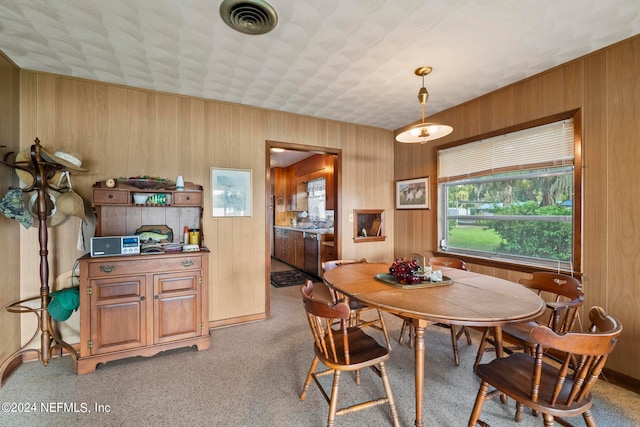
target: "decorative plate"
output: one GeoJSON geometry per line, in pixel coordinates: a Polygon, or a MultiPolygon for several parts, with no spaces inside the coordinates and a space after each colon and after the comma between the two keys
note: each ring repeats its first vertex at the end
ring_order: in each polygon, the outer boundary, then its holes
{"type": "Polygon", "coordinates": [[[118,181],[125,184],[133,186],[140,189],[149,189],[153,190],[158,189],[163,189],[175,186],[175,182],[171,181],[172,180],[156,177],[143,176],[145,177],[134,177],[126,178],[122,177],[118,178],[118,181]]]}

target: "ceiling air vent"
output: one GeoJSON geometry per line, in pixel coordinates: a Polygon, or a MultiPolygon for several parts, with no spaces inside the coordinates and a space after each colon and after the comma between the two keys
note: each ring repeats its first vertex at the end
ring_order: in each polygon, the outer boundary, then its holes
{"type": "Polygon", "coordinates": [[[220,14],[225,23],[237,31],[247,34],[255,35],[267,33],[274,29],[277,24],[277,14],[274,8],[266,2],[259,0],[224,0],[220,6],[220,14]]]}

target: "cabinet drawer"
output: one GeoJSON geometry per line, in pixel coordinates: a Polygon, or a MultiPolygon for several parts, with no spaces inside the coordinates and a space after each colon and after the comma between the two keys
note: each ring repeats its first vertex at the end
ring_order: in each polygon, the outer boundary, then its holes
{"type": "Polygon", "coordinates": [[[145,295],[145,277],[140,275],[123,278],[106,278],[94,280],[90,282],[92,293],[96,303],[107,301],[123,299],[132,299],[136,300],[145,295]]]}
{"type": "Polygon", "coordinates": [[[173,193],[173,204],[177,206],[200,206],[202,203],[202,192],[183,192],[177,191],[173,193]]]}
{"type": "Polygon", "coordinates": [[[125,205],[129,204],[129,192],[111,189],[94,189],[93,196],[93,200],[94,204],[116,204],[120,205],[125,204],[125,205]]]}
{"type": "Polygon", "coordinates": [[[178,257],[167,258],[159,256],[159,258],[152,259],[153,255],[143,255],[143,259],[109,261],[108,259],[98,262],[92,262],[89,266],[89,275],[91,278],[116,276],[136,274],[144,272],[180,271],[190,269],[202,269],[202,258],[199,256],[191,256],[187,255],[178,257]]]}

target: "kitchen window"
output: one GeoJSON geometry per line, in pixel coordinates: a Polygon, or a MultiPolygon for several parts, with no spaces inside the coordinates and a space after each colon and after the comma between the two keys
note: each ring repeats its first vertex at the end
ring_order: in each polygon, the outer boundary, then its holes
{"type": "Polygon", "coordinates": [[[438,151],[438,227],[439,251],[452,255],[469,256],[500,262],[532,266],[564,271],[579,271],[580,243],[580,154],[579,134],[575,129],[573,116],[564,119],[447,148],[438,151]]]}

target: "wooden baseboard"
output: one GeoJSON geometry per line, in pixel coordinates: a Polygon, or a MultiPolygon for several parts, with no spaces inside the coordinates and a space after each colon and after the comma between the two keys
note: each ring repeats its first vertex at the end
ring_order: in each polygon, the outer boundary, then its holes
{"type": "Polygon", "coordinates": [[[209,329],[213,329],[236,325],[246,323],[261,321],[266,319],[265,312],[257,314],[232,318],[213,321],[209,321],[209,329]]]}
{"type": "MultiPolygon", "coordinates": [[[[29,352],[22,355],[22,360],[23,362],[27,362],[38,361],[39,359],[39,355],[33,352],[29,352]]],[[[79,343],[74,344],[70,344],[76,351],[79,355],[80,347],[79,343]]],[[[67,356],[70,354],[69,353],[66,349],[62,348],[62,356],[67,356]]],[[[58,353],[59,352],[56,351],[52,352],[51,357],[53,359],[58,357],[58,353]]]]}
{"type": "Polygon", "coordinates": [[[602,372],[601,380],[609,381],[609,383],[617,385],[626,389],[633,392],[640,394],[640,380],[617,372],[606,368],[604,368],[602,372]]]}

